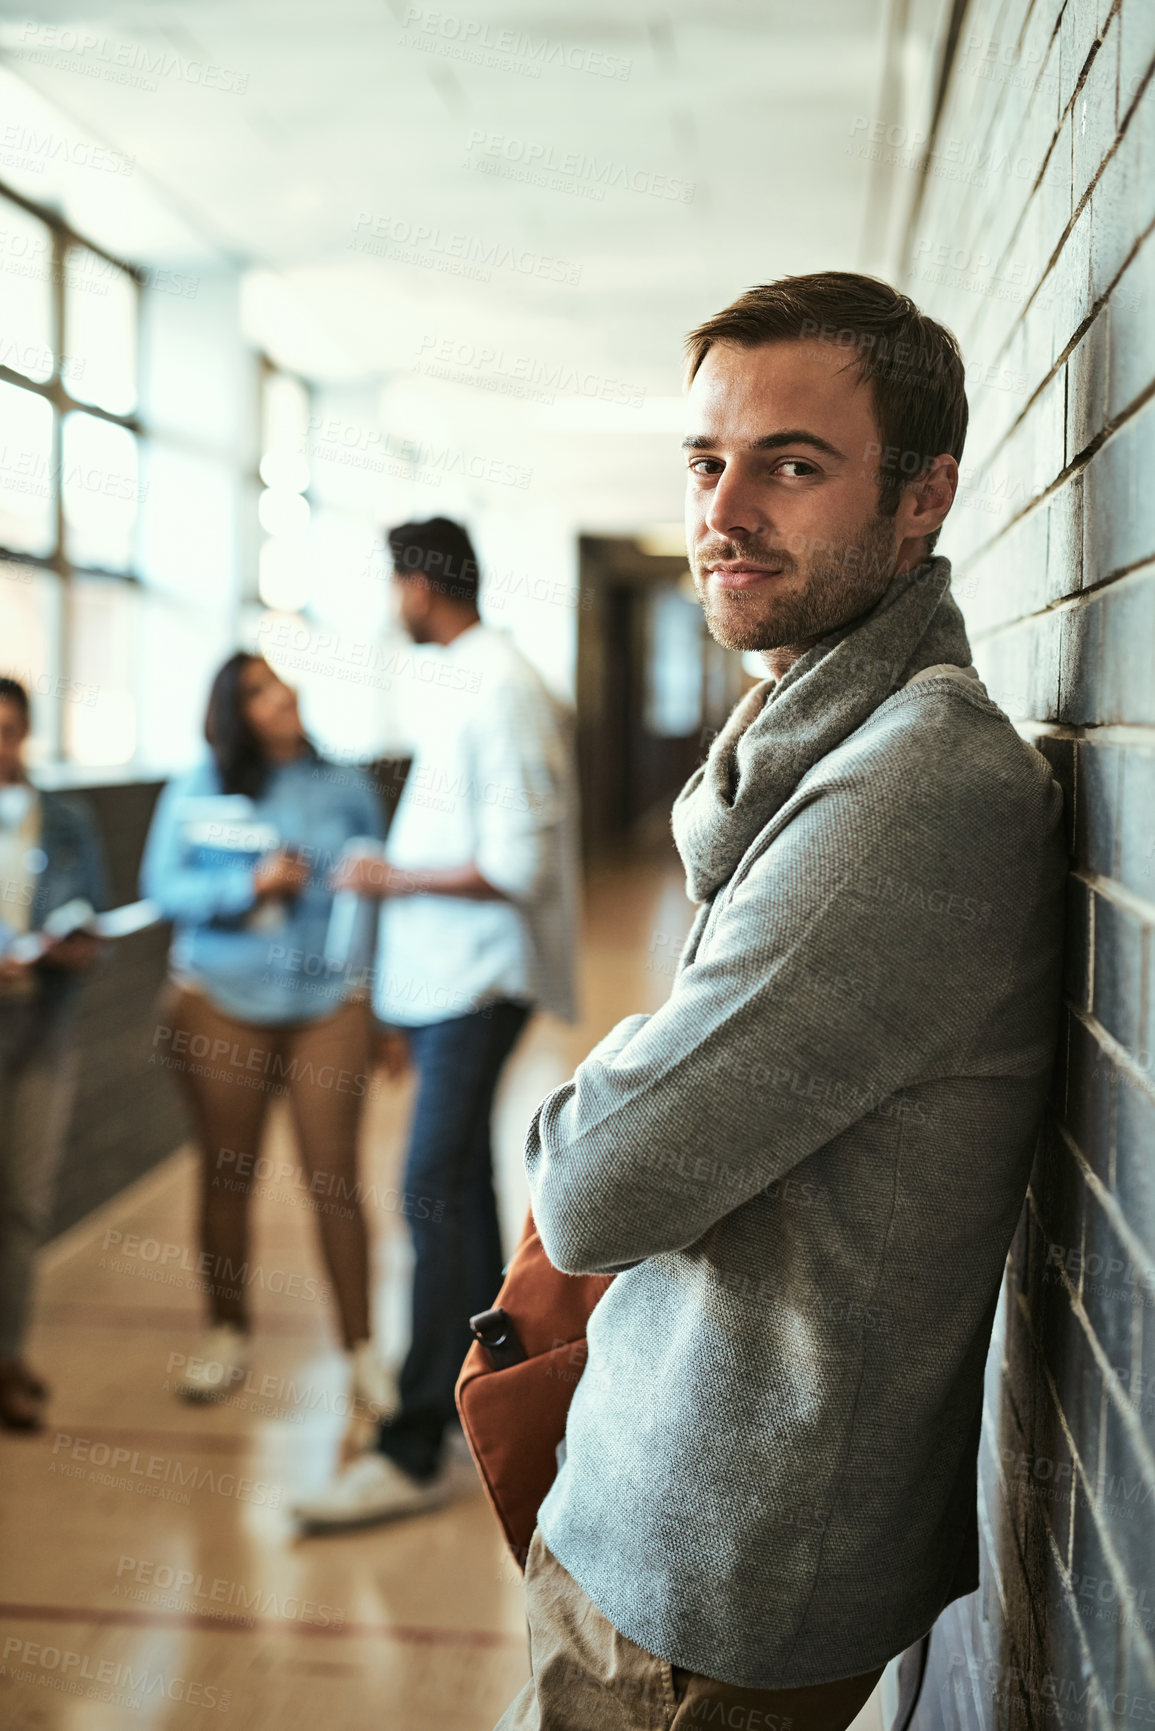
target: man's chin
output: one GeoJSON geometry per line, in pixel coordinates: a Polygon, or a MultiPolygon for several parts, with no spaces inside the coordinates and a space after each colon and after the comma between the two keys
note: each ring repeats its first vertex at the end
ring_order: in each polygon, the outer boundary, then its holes
{"type": "Polygon", "coordinates": [[[743,608],[711,605],[704,609],[705,622],[712,637],[725,650],[740,653],[768,651],[782,646],[790,641],[785,626],[763,616],[755,617],[743,608]]]}

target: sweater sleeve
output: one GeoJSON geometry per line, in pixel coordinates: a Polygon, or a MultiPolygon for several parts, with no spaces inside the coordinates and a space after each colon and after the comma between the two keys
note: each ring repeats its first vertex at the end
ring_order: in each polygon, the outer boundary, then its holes
{"type": "Polygon", "coordinates": [[[526,1162],[535,1219],[550,1260],[566,1272],[603,1272],[696,1242],[708,1229],[904,1087],[964,1060],[959,1041],[1002,977],[1000,945],[1015,923],[1014,890],[1001,881],[989,825],[968,825],[964,809],[946,825],[928,822],[917,790],[884,803],[869,791],[835,787],[804,804],[719,907],[703,955],[680,971],[668,1002],[653,1015],[623,1022],[538,1109],[528,1132],[526,1162]]]}

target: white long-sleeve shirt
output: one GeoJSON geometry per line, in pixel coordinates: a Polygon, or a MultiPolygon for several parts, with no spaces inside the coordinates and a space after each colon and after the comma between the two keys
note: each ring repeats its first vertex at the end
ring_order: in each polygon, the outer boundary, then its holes
{"type": "Polygon", "coordinates": [[[542,680],[504,633],[478,623],[447,644],[416,651],[410,668],[413,761],[386,844],[386,859],[399,869],[416,870],[476,865],[483,877],[509,899],[487,900],[436,894],[409,895],[382,902],[374,1004],[380,1020],[397,1025],[421,1025],[471,1012],[498,998],[528,999],[570,1020],[574,1014],[573,959],[577,887],[575,782],[568,728],[542,680]]]}

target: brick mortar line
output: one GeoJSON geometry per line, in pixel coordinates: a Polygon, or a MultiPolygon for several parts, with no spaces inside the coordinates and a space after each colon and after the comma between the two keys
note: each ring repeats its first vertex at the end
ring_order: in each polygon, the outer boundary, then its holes
{"type": "MultiPolygon", "coordinates": [[[[1121,18],[1122,0],[1113,0],[1100,32],[1098,31],[1076,78],[1070,98],[1059,116],[1055,135],[1048,149],[1048,159],[1069,116],[1073,116],[1078,97],[1084,88],[1090,75],[1090,70],[1106,42],[1112,23],[1121,18]]],[[[1065,4],[1060,12],[1056,33],[1061,30],[1063,16],[1066,10],[1065,4]]],[[[1116,139],[1122,134],[1123,126],[1117,116],[1116,139]]],[[[1033,192],[1041,182],[1042,171],[1033,192]]]]}
{"type": "MultiPolygon", "coordinates": [[[[1057,598],[1030,612],[1020,614],[1002,623],[967,635],[975,643],[988,642],[1030,621],[1076,611],[1105,591],[1150,568],[1155,569],[1155,550],[1128,565],[1116,568],[1110,574],[1071,594],[1057,598]]],[[[1148,725],[1144,724],[1101,724],[1106,725],[1148,725]]],[[[1155,381],[1151,392],[1155,396],[1155,381]]]]}
{"type": "MultiPolygon", "coordinates": [[[[1054,25],[1047,40],[1035,81],[1022,102],[1017,129],[1010,134],[1009,147],[1013,149],[1023,132],[1023,119],[1028,111],[1042,80],[1053,43],[1059,34],[1063,9],[1061,4],[1054,25]]],[[[1011,85],[1008,80],[1000,89],[987,118],[986,131],[989,137],[1005,108],[1009,107],[1011,85]]],[[[1024,205],[1024,213],[1033,197],[1066,116],[1065,109],[1058,119],[1055,130],[1044,154],[1044,166],[1028,192],[1024,205]]],[[[1030,22],[1033,7],[1028,3],[1015,45],[1016,52],[1021,53],[1024,37],[1030,22]]],[[[1022,219],[1022,214],[1011,235],[1012,241],[1022,219]]],[[[957,62],[951,73],[957,75],[957,62]]],[[[952,83],[952,90],[958,87],[952,83]]]]}
{"type": "MultiPolygon", "coordinates": [[[[967,563],[984,555],[996,546],[1000,540],[1076,475],[1085,472],[1092,460],[1113,436],[1138,416],[1155,396],[1155,377],[1113,419],[1108,421],[1089,443],[1058,471],[1055,477],[1020,511],[989,539],[967,556],[967,563]]],[[[1155,219],[1145,233],[1144,240],[1155,230],[1155,219]]],[[[1106,578],[1091,587],[1101,587],[1106,578]]]]}
{"type": "Polygon", "coordinates": [[[1120,751],[1130,749],[1155,750],[1155,723],[1124,723],[1078,724],[1051,722],[1038,718],[1032,718],[1019,721],[1020,730],[1033,731],[1039,736],[1103,746],[1120,751]]]}
{"type": "MultiPolygon", "coordinates": [[[[1059,1399],[1056,1385],[1048,1367],[1040,1345],[1029,1303],[1022,1292],[1016,1292],[1016,1304],[1021,1324],[1025,1329],[1041,1375],[1047,1386],[1074,1469],[1089,1498],[1093,1493],[1091,1482],[1069,1423],[1065,1406],[1059,1399]]],[[[1029,1206],[1045,1237],[1046,1230],[1033,1195],[1029,1195],[1029,1206]]],[[[1073,1311],[1073,1299],[1069,1282],[1066,1278],[1064,1269],[1059,1268],[1061,1282],[1067,1290],[1069,1304],[1073,1311]]],[[[1070,1542],[1073,1511],[1068,1517],[1068,1542],[1070,1542]]],[[[1052,1531],[1051,1522],[1044,1520],[1043,1524],[1049,1535],[1052,1531]]],[[[1032,1437],[1030,1444],[1033,1456],[1036,1452],[1032,1437]]],[[[1066,1564],[1062,1564],[1063,1574],[1067,1574],[1066,1564]]]]}
{"type": "Polygon", "coordinates": [[[1147,1078],[1146,1074],[1131,1055],[1097,1019],[1091,1012],[1085,1010],[1065,999],[1065,1007],[1085,1026],[1107,1057],[1120,1069],[1125,1071],[1133,1084],[1155,1100],[1155,1084],[1147,1078]]]}
{"type": "MultiPolygon", "coordinates": [[[[1128,1253],[1149,1286],[1155,1287],[1155,1267],[1148,1251],[1133,1234],[1118,1203],[1095,1173],[1068,1126],[1056,1116],[1055,1127],[1080,1168],[1085,1183],[1099,1202],[1128,1253]]],[[[1143,1447],[1148,1457],[1150,1474],[1155,1480],[1155,1451],[1145,1437],[1140,1426],[1139,1434],[1143,1439],[1143,1447]]],[[[1080,1294],[1076,1301],[1082,1311],[1082,1299],[1080,1294]]]]}
{"type": "MultiPolygon", "coordinates": [[[[1013,247],[1040,186],[1048,165],[1066,121],[1079,92],[1085,83],[1089,68],[1106,39],[1106,33],[1121,4],[1121,0],[1115,0],[1104,26],[1103,36],[1098,35],[1076,81],[1071,97],[1056,121],[1055,128],[1044,150],[1040,168],[1024,200],[1023,204],[997,263],[1001,265],[1007,258],[1013,247]]],[[[1061,8],[1047,43],[1035,82],[1022,103],[1019,126],[1010,136],[1010,149],[1014,147],[1023,135],[1022,119],[1028,111],[1045,73],[1052,46],[1060,33],[1063,8],[1061,8]]],[[[1028,308],[1049,273],[1077,214],[1072,219],[1027,302],[1028,308]]],[[[988,133],[998,121],[1011,88],[1009,81],[1004,87],[989,117],[988,133]]],[[[1117,147],[1124,128],[1121,122],[1117,127],[1115,143],[1099,167],[1099,174],[1117,147]]],[[[1029,6],[1015,47],[1021,50],[1022,42],[1030,20],[1031,9],[1029,6]]],[[[1005,340],[995,359],[1005,351],[1005,340]]],[[[1136,96],[1136,103],[1142,95],[1142,87],[1136,96]]],[[[915,236],[912,232],[907,238],[912,242],[915,236]]],[[[919,214],[921,220],[921,200],[919,214]]],[[[1128,109],[1128,121],[1131,113],[1128,109]]]]}
{"type": "MultiPolygon", "coordinates": [[[[1072,1298],[1070,1308],[1104,1374],[1103,1385],[1108,1398],[1113,1400],[1119,1417],[1140,1459],[1140,1468],[1146,1481],[1155,1477],[1155,1461],[1142,1426],[1131,1410],[1126,1399],[1114,1394],[1114,1388],[1121,1385],[1080,1300],[1072,1298]]],[[[1095,1506],[1101,1499],[1098,1483],[1099,1473],[1097,1466],[1093,1485],[1081,1456],[1075,1448],[1065,1408],[1059,1398],[1058,1387],[1040,1350],[1039,1361],[1051,1392],[1098,1531],[1113,1575],[1119,1585],[1131,1583],[1131,1577],[1101,1524],[1095,1506]]],[[[1030,1330],[1033,1345],[1039,1346],[1032,1326],[1030,1330]]]]}
{"type": "MultiPolygon", "coordinates": [[[[1055,264],[1072,231],[1108,165],[1115,155],[1127,133],[1155,69],[1154,61],[1148,67],[1138,88],[1134,99],[1123,117],[1117,119],[1114,141],[1100,162],[1091,180],[1071,214],[1057,244],[1022,310],[1016,323],[1022,322],[1055,264]]],[[[1120,0],[1115,0],[1104,26],[1104,35],[1098,37],[1080,72],[1070,99],[1059,118],[1055,131],[1044,154],[1042,165],[1022,208],[998,262],[1005,262],[1013,247],[1040,186],[1048,164],[1068,118],[1086,81],[1090,68],[1106,40],[1106,33],[1113,19],[1119,15],[1120,0]]],[[[1014,333],[1013,329],[993,358],[996,362],[1005,351],[1014,333]]],[[[1053,370],[1038,389],[1043,388],[1053,374],[1053,370]]],[[[1023,414],[1029,411],[1033,397],[1024,408],[1023,414]]],[[[1057,34],[1061,24],[1061,17],[1051,38],[1057,34]]],[[[1130,253],[1122,268],[1126,268],[1132,257],[1130,253]]],[[[1040,71],[1040,79],[1045,68],[1045,59],[1040,71]]]]}
{"type": "MultiPolygon", "coordinates": [[[[1058,116],[1054,132],[1044,154],[1038,174],[1030,189],[1022,212],[1010,238],[1012,243],[1019,229],[1026,211],[1039,189],[1068,117],[1073,115],[1075,103],[1089,76],[1091,67],[1102,49],[1113,20],[1119,15],[1122,0],[1114,0],[1104,24],[1102,33],[1097,33],[1076,78],[1070,98],[1058,116]]],[[[1024,117],[1043,76],[1052,43],[1061,31],[1065,6],[1061,8],[1048,45],[1048,52],[1040,66],[1039,77],[1023,110],[1024,117]]],[[[1048,266],[1049,271],[1062,244],[1061,240],[1048,266]]],[[[1122,128],[1116,128],[1116,141],[1122,128]]]]}
{"type": "Polygon", "coordinates": [[[1155,1644],[1148,1642],[1138,1648],[1142,1665],[1147,1674],[1147,1687],[1155,1692],[1155,1644]]]}
{"type": "Polygon", "coordinates": [[[1049,1526],[1045,1526],[1046,1537],[1073,1615],[1073,1621],[1082,1656],[1084,1670],[1096,1693],[1096,1708],[1106,1711],[1106,1700],[1102,1682],[1087,1638],[1079,1602],[1071,1587],[1071,1573],[1059,1552],[1054,1536],[1049,1526]]]}
{"type": "MultiPolygon", "coordinates": [[[[1097,320],[1108,307],[1110,297],[1155,230],[1155,217],[1136,237],[1115,276],[1093,304],[1085,319],[1081,321],[1021,411],[1001,435],[977,468],[978,475],[984,475],[1010,439],[1022,424],[1097,320]]],[[[994,544],[1007,529],[1023,519],[1064,478],[1084,467],[1112,433],[1142,407],[1155,389],[1155,379],[1112,420],[1108,420],[1098,434],[1060,470],[1058,480],[1037,496],[983,547],[978,552],[994,544]]],[[[1027,314],[1025,309],[1016,321],[1016,327],[1024,322],[1027,314]]]]}
{"type": "MultiPolygon", "coordinates": [[[[1122,1564],[1109,1535],[1099,1521],[1095,1506],[1098,1496],[1097,1483],[1093,1486],[1069,1425],[1066,1409],[1038,1339],[1029,1307],[1023,1295],[1018,1293],[1016,1299],[1038,1361],[1038,1365],[1049,1389],[1074,1464],[1084,1487],[1091,1513],[1113,1576],[1117,1585],[1130,1584],[1130,1576],[1122,1564]]],[[[1093,1354],[1106,1372],[1103,1385],[1109,1393],[1118,1380],[1094,1331],[1080,1300],[1074,1296],[1065,1270],[1060,1267],[1058,1271],[1064,1287],[1070,1295],[1070,1310],[1085,1336],[1093,1354]]],[[[1137,1453],[1146,1478],[1155,1477],[1155,1462],[1142,1427],[1124,1400],[1115,1399],[1119,1415],[1133,1443],[1138,1442],[1137,1453]]],[[[1035,1206],[1036,1218],[1043,1224],[1035,1206]]]]}
{"type": "MultiPolygon", "coordinates": [[[[982,1415],[982,1429],[991,1439],[993,1445],[990,1452],[996,1488],[1000,1494],[1014,1542],[1015,1553],[1021,1576],[1029,1579],[1026,1559],[1023,1555],[1013,1517],[1014,1503],[1009,1492],[1001,1454],[998,1445],[1000,1415],[991,1405],[984,1392],[982,1415]]],[[[1003,1367],[1000,1363],[1000,1400],[1006,1397],[1001,1385],[1003,1367]]],[[[999,1572],[1000,1579],[1006,1571],[1000,1567],[999,1572]]],[[[1020,1436],[1027,1440],[1019,1427],[1020,1436]]],[[[980,1486],[984,1482],[980,1475],[980,1486]]],[[[981,1464],[981,1443],[979,1460],[981,1464]]],[[[984,1505],[981,1497],[980,1508],[984,1505]]]]}
{"type": "Polygon", "coordinates": [[[1081,866],[1072,866],[1070,875],[1101,895],[1103,899],[1121,908],[1149,925],[1155,924],[1155,905],[1117,880],[1105,874],[1098,873],[1081,866]]]}
{"type": "MultiPolygon", "coordinates": [[[[1029,297],[991,361],[993,367],[1006,354],[1018,328],[1026,319],[1041,289],[1054,268],[1065,245],[1109,164],[1117,153],[1155,72],[1153,60],[1125,117],[1119,124],[1113,144],[1100,163],[1094,176],[1069,219],[1053,252],[1029,297]]],[[[1000,437],[979,472],[983,473],[1024,420],[1103,309],[1112,293],[1155,227],[1154,219],[1136,238],[1116,273],[1079,325],[1019,413],[1000,437]]],[[[1036,181],[997,265],[1005,262],[1028,212],[1038,186],[1036,181]]],[[[1062,127],[1062,121],[1048,149],[1044,164],[1049,158],[1062,127]]]]}

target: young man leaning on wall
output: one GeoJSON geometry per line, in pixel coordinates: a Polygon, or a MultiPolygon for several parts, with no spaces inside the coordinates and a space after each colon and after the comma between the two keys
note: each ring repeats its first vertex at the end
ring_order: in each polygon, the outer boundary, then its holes
{"type": "Polygon", "coordinates": [[[954,500],[968,416],[962,364],[954,337],[881,281],[827,272],[757,287],[691,333],[686,472],[688,550],[709,629],[727,649],[761,651],[769,677],[744,698],[674,805],[673,828],[697,914],[666,1006],[622,1021],[535,1114],[526,1154],[535,1217],[548,1255],[563,1271],[618,1273],[589,1323],[589,1361],[570,1410],[564,1465],[542,1508],[526,1571],[533,1677],[500,1722],[502,1731],[738,1723],[837,1731],[853,1720],[887,1661],[927,1631],[946,1603],[977,1585],[975,1474],[984,1363],[1006,1253],[1026,1188],[1057,1026],[1063,862],[1059,788],[979,682],[936,538],[954,500]]]}

